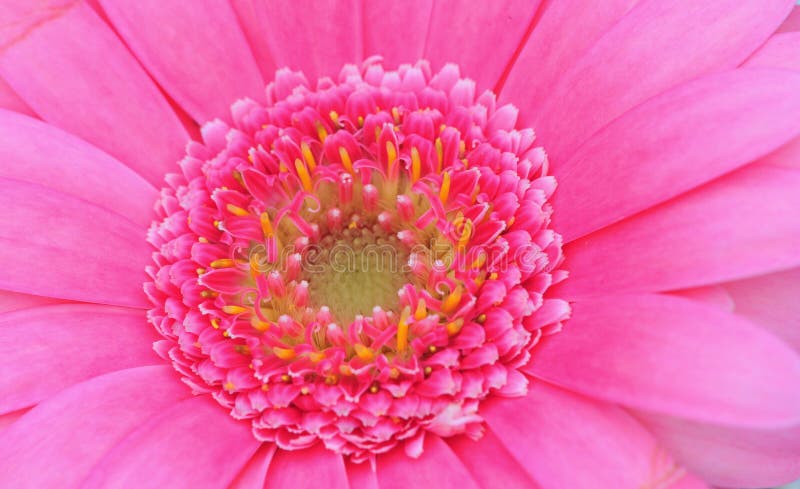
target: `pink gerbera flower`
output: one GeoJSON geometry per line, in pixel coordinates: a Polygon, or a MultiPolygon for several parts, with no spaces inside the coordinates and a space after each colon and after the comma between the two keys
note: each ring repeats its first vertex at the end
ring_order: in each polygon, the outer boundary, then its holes
{"type": "Polygon", "coordinates": [[[6,216],[0,238],[0,488],[366,488],[691,489],[779,485],[800,477],[800,35],[800,16],[790,0],[638,0],[385,1],[291,2],[247,0],[40,1],[0,0],[0,205],[6,216]]]}

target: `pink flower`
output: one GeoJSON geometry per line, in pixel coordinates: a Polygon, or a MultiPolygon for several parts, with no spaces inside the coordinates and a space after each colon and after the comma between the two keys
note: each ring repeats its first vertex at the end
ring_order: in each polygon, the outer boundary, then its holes
{"type": "Polygon", "coordinates": [[[442,2],[114,1],[0,1],[0,203],[6,217],[0,237],[0,487],[245,489],[265,487],[398,488],[655,488],[761,487],[786,483],[800,476],[800,142],[800,16],[790,0],[663,0],[442,2]]]}

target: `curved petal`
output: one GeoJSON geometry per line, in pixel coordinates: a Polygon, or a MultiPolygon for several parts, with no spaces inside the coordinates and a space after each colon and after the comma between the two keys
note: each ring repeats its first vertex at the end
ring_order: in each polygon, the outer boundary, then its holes
{"type": "Polygon", "coordinates": [[[0,77],[0,108],[6,109],[34,117],[36,117],[34,113],[7,83],[0,77]]]}
{"type": "Polygon", "coordinates": [[[270,465],[264,487],[269,488],[316,489],[320,487],[320,482],[324,483],[324,487],[332,489],[348,489],[349,485],[344,463],[342,456],[327,449],[319,443],[310,448],[296,451],[278,450],[275,455],[270,465]]]}
{"type": "Polygon", "coordinates": [[[370,463],[357,463],[347,462],[346,467],[350,489],[379,489],[376,472],[370,463]]]}
{"type": "Polygon", "coordinates": [[[734,311],[738,314],[743,316],[766,328],[800,351],[800,293],[800,268],[786,271],[723,284],[724,289],[730,294],[734,304],[734,311]]]}
{"type": "Polygon", "coordinates": [[[539,485],[533,481],[527,473],[504,445],[491,430],[486,430],[480,440],[472,440],[465,436],[459,436],[448,439],[448,444],[481,488],[486,489],[501,488],[514,489],[518,488],[539,489],[539,485]]]}
{"type": "Polygon", "coordinates": [[[734,304],[733,299],[726,289],[720,285],[712,285],[708,286],[692,288],[669,292],[669,294],[699,302],[711,306],[715,307],[728,312],[733,312],[734,308],[734,304]]]}
{"type": "Polygon", "coordinates": [[[231,0],[231,5],[235,11],[243,32],[250,46],[253,55],[261,73],[263,80],[268,81],[274,79],[276,68],[277,68],[267,41],[268,32],[267,25],[269,13],[266,4],[259,0],[231,0]]]}
{"type": "Polygon", "coordinates": [[[151,223],[154,216],[153,207],[157,194],[153,186],[142,177],[123,164],[82,140],[45,123],[16,113],[0,110],[0,160],[7,163],[0,166],[0,177],[36,183],[82,199],[120,214],[145,227],[151,223]]]}
{"type": "Polygon", "coordinates": [[[678,195],[768,154],[800,134],[797,118],[800,113],[800,74],[777,70],[734,70],[690,82],[651,99],[617,119],[593,136],[565,163],[553,166],[553,174],[559,183],[554,197],[554,226],[568,242],[678,195]]]}
{"type": "Polygon", "coordinates": [[[149,303],[141,287],[146,278],[144,267],[150,260],[152,249],[145,241],[145,229],[118,215],[82,200],[35,184],[0,178],[0,206],[9,217],[0,229],[0,261],[3,265],[3,272],[0,276],[0,289],[57,298],[135,307],[148,307],[149,303]]]}
{"type": "Polygon", "coordinates": [[[661,487],[682,477],[683,472],[642,426],[620,409],[575,395],[540,382],[532,385],[528,395],[524,398],[503,400],[489,403],[482,412],[490,428],[522,467],[544,488],[619,489],[637,489],[647,487],[661,487]]]}
{"type": "Polygon", "coordinates": [[[407,489],[411,487],[434,487],[438,489],[481,489],[458,458],[442,439],[429,433],[425,438],[424,450],[418,459],[412,459],[402,450],[395,449],[378,457],[377,462],[377,476],[380,489],[407,489]]]}
{"type": "Polygon", "coordinates": [[[0,314],[13,311],[39,306],[54,304],[62,302],[51,298],[13,292],[0,290],[0,314]]]}
{"type": "Polygon", "coordinates": [[[722,487],[755,488],[772,487],[788,483],[800,477],[800,428],[764,430],[724,427],[694,422],[670,417],[647,414],[639,414],[640,419],[670,451],[678,461],[710,483],[722,487]]]}
{"type": "Polygon", "coordinates": [[[38,307],[0,314],[0,371],[5,372],[0,378],[0,413],[9,412],[32,405],[73,384],[95,376],[116,370],[159,363],[159,359],[151,347],[157,336],[153,328],[148,325],[143,311],[92,304],[64,304],[38,307]]]}
{"type": "Polygon", "coordinates": [[[264,83],[250,49],[229,3],[224,0],[205,0],[200,8],[193,3],[180,0],[143,0],[132,2],[101,0],[101,4],[115,28],[148,70],[173,99],[197,121],[201,123],[217,117],[229,119],[229,106],[238,99],[248,97],[259,100],[263,98],[264,83]]]}
{"type": "Polygon", "coordinates": [[[26,408],[15,411],[3,414],[0,415],[0,433],[6,430],[31,409],[26,408]]]}
{"type": "Polygon", "coordinates": [[[525,371],[536,377],[592,397],[644,410],[717,423],[756,427],[790,426],[800,421],[800,356],[778,339],[735,315],[685,299],[663,295],[639,295],[586,299],[573,304],[573,315],[565,329],[541,343],[525,371]]]}
{"type": "Polygon", "coordinates": [[[0,73],[19,95],[41,118],[86,140],[118,158],[151,182],[160,185],[167,170],[171,169],[182,155],[188,136],[163,96],[108,26],[83,2],[56,0],[52,2],[32,2],[25,0],[10,0],[0,5],[0,17],[5,21],[0,31],[0,73]]]}
{"type": "Polygon", "coordinates": [[[85,489],[136,489],[191,488],[223,488],[232,481],[261,444],[252,435],[249,423],[235,420],[215,401],[207,396],[189,398],[163,411],[136,429],[110,451],[93,469],[80,488],[85,489]]]}
{"type": "Polygon", "coordinates": [[[276,451],[276,445],[265,442],[251,458],[233,482],[228,487],[228,489],[255,489],[264,487],[267,472],[272,459],[276,451]]]}
{"type": "Polygon", "coordinates": [[[502,85],[498,87],[499,100],[503,103],[512,103],[521,109],[519,114],[520,122],[528,127],[541,116],[540,110],[552,91],[553,87],[568,69],[611,27],[639,0],[605,0],[601,2],[587,2],[583,0],[560,0],[547,2],[540,20],[536,24],[529,38],[525,43],[502,85]],[[537,82],[531,83],[533,76],[537,82]]]}
{"type": "Polygon", "coordinates": [[[612,120],[643,101],[680,83],[707,73],[736,67],[769,37],[791,9],[792,0],[724,0],[713,2],[697,2],[690,0],[642,0],[592,47],[560,80],[542,108],[540,117],[534,126],[553,160],[560,161],[568,157],[586,138],[612,120]]]}
{"type": "Polygon", "coordinates": [[[0,487],[20,489],[40,489],[50,487],[73,488],[83,480],[97,462],[129,432],[191,394],[188,388],[179,382],[174,370],[168,366],[151,366],[123,370],[97,377],[60,392],[31,410],[0,435],[0,487]]]}
{"type": "Polygon", "coordinates": [[[789,15],[777,30],[778,33],[787,32],[800,31],[800,6],[796,6],[789,15]]]}
{"type": "Polygon", "coordinates": [[[760,166],[744,168],[673,200],[570,243],[564,250],[570,275],[558,292],[562,298],[576,298],[620,293],[674,290],[711,284],[800,266],[800,223],[796,209],[800,208],[800,171],[790,168],[760,166]]]}
{"type": "Polygon", "coordinates": [[[442,0],[434,2],[429,25],[425,50],[425,56],[436,70],[450,61],[458,64],[463,75],[476,81],[478,89],[492,89],[500,78],[518,47],[524,38],[535,17],[540,0],[500,0],[489,2],[475,2],[471,0],[442,0]]]}
{"type": "Polygon", "coordinates": [[[774,35],[742,65],[749,68],[756,68],[760,67],[769,68],[780,68],[789,70],[800,71],[800,32],[791,32],[774,35]]]}
{"type": "Polygon", "coordinates": [[[413,63],[423,57],[433,4],[433,0],[412,0],[401,2],[390,0],[372,0],[363,3],[364,50],[365,56],[382,55],[387,67],[395,67],[402,63],[413,63]]]}
{"type": "Polygon", "coordinates": [[[358,0],[342,0],[334,2],[316,2],[312,0],[298,0],[287,2],[280,0],[263,0],[269,13],[266,26],[267,39],[276,64],[279,68],[286,67],[303,71],[314,86],[314,79],[324,76],[335,77],[344,63],[360,63],[362,56],[362,35],[361,6],[358,0]]]}

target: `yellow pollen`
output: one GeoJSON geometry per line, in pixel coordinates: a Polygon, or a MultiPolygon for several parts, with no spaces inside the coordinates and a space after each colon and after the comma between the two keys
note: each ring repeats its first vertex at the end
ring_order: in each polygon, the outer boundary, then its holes
{"type": "Polygon", "coordinates": [[[357,120],[359,127],[363,126],[364,120],[363,116],[358,116],[357,120]]]}
{"type": "Polygon", "coordinates": [[[196,271],[197,275],[204,275],[202,274],[206,273],[206,269],[202,268],[197,268],[196,271]]]}
{"type": "Polygon", "coordinates": [[[210,321],[211,324],[214,329],[219,329],[220,326],[218,318],[212,318],[210,321]]]}
{"type": "Polygon", "coordinates": [[[273,352],[276,356],[282,360],[292,360],[296,355],[295,349],[287,348],[273,347],[273,352]]]}
{"type": "Polygon", "coordinates": [[[307,386],[303,386],[301,389],[301,394],[306,395],[308,395],[310,391],[308,387],[307,386]]]}
{"type": "Polygon", "coordinates": [[[261,390],[263,391],[267,391],[269,390],[269,386],[268,384],[264,384],[261,386],[261,390]]]}
{"type": "Polygon", "coordinates": [[[445,204],[448,198],[450,189],[451,181],[451,177],[450,172],[444,172],[442,176],[442,182],[439,193],[439,198],[443,205],[445,204]]]}
{"type": "Polygon", "coordinates": [[[468,242],[471,237],[473,228],[473,224],[471,220],[467,219],[465,223],[460,237],[458,241],[458,250],[462,252],[464,251],[468,242]]]}
{"type": "Polygon", "coordinates": [[[374,394],[378,392],[379,389],[378,386],[373,384],[370,388],[370,392],[374,394]]]}
{"type": "Polygon", "coordinates": [[[230,338],[230,334],[227,330],[223,332],[223,336],[227,338],[230,338]]]}
{"type": "Polygon", "coordinates": [[[391,173],[391,170],[397,157],[397,150],[392,141],[386,141],[387,161],[387,165],[388,173],[391,173]]]}
{"type": "Polygon", "coordinates": [[[340,373],[346,376],[349,376],[353,374],[352,370],[349,365],[343,365],[345,364],[339,366],[340,373]]]}
{"type": "Polygon", "coordinates": [[[507,227],[512,227],[515,222],[516,219],[515,216],[512,216],[507,222],[507,227]]]}
{"type": "Polygon", "coordinates": [[[269,238],[274,236],[274,232],[269,216],[268,212],[262,212],[260,216],[260,222],[264,236],[269,238]]]}
{"type": "Polygon", "coordinates": [[[233,170],[231,174],[232,176],[240,185],[244,186],[244,182],[242,176],[242,175],[239,171],[235,170],[233,170]]]}
{"type": "Polygon", "coordinates": [[[443,144],[441,138],[436,138],[435,142],[435,146],[437,157],[438,164],[437,167],[437,172],[441,173],[443,165],[443,144]]]}
{"type": "Polygon", "coordinates": [[[240,207],[234,205],[230,203],[228,203],[226,207],[226,208],[230,213],[235,215],[238,216],[245,216],[250,215],[248,211],[240,207]]]}
{"type": "Polygon", "coordinates": [[[331,110],[329,114],[330,119],[336,124],[338,125],[339,123],[339,116],[337,112],[332,110],[331,110]]]}
{"type": "Polygon", "coordinates": [[[477,317],[476,321],[480,324],[483,324],[486,320],[487,319],[486,314],[481,314],[477,317]]]}
{"type": "Polygon", "coordinates": [[[432,367],[428,366],[424,368],[424,373],[426,376],[431,374],[432,372],[432,367]]]}
{"type": "Polygon", "coordinates": [[[451,313],[456,310],[461,301],[462,295],[463,293],[462,286],[459,284],[444,300],[441,307],[442,311],[447,314],[451,313]]]}
{"type": "Polygon", "coordinates": [[[328,135],[327,131],[321,122],[322,121],[316,121],[316,125],[317,133],[318,137],[321,142],[324,142],[328,135]]]}
{"type": "Polygon", "coordinates": [[[437,347],[434,345],[430,345],[428,349],[430,351],[428,352],[435,353],[437,351],[437,347]]]}
{"type": "Polygon", "coordinates": [[[342,164],[348,172],[348,173],[353,174],[353,170],[352,163],[351,159],[345,147],[344,146],[340,146],[338,151],[341,159],[342,160],[342,164]]]}
{"type": "Polygon", "coordinates": [[[400,115],[399,111],[397,107],[393,107],[391,110],[395,124],[400,124],[400,115]]]}
{"type": "Polygon", "coordinates": [[[284,373],[281,377],[281,380],[286,383],[290,382],[291,379],[289,375],[285,374],[284,373]]]}
{"type": "Polygon", "coordinates": [[[304,159],[309,169],[309,170],[313,171],[316,167],[316,162],[312,152],[311,151],[309,145],[303,141],[301,144],[301,151],[304,159]]]}
{"type": "Polygon", "coordinates": [[[231,392],[235,389],[235,385],[231,382],[229,381],[225,383],[224,388],[230,392],[231,392]]]}
{"type": "Polygon", "coordinates": [[[200,293],[201,297],[207,298],[211,298],[219,296],[218,295],[218,293],[209,290],[205,290],[200,293]]]}
{"type": "Polygon", "coordinates": [[[202,243],[209,243],[208,239],[204,237],[200,236],[202,237],[198,237],[198,241],[202,243]]]}
{"type": "Polygon", "coordinates": [[[408,333],[409,327],[407,321],[411,313],[410,309],[407,305],[403,310],[397,327],[397,350],[401,352],[407,348],[408,344],[408,333]]]}
{"type": "Polygon", "coordinates": [[[371,349],[360,343],[355,343],[354,347],[356,354],[361,360],[365,362],[371,362],[374,358],[374,354],[371,349]]]}
{"type": "Polygon", "coordinates": [[[309,358],[313,363],[317,363],[321,361],[325,358],[325,354],[322,352],[313,352],[309,354],[309,358]]]}
{"type": "Polygon", "coordinates": [[[210,267],[215,269],[222,268],[226,268],[233,267],[235,262],[231,259],[219,259],[210,263],[210,267]]]}
{"type": "Polygon", "coordinates": [[[295,159],[295,168],[300,179],[304,189],[309,192],[312,190],[312,184],[310,175],[307,168],[300,159],[295,159]]]}
{"type": "Polygon", "coordinates": [[[411,151],[412,165],[412,182],[416,182],[420,178],[421,170],[421,161],[420,157],[419,152],[416,147],[412,147],[411,151]]]}
{"type": "Polygon", "coordinates": [[[271,326],[269,323],[262,321],[256,316],[254,316],[251,321],[251,326],[252,324],[253,328],[261,332],[268,330],[271,326]]]}
{"type": "Polygon", "coordinates": [[[389,374],[390,378],[395,379],[397,379],[400,375],[400,371],[396,368],[394,367],[390,369],[390,373],[389,374]]]}
{"type": "Polygon", "coordinates": [[[459,143],[459,156],[462,158],[466,151],[466,144],[464,140],[460,140],[459,143]]]}
{"type": "Polygon", "coordinates": [[[498,277],[498,273],[496,272],[492,272],[489,276],[490,279],[492,280],[496,280],[498,277]]]}
{"type": "Polygon", "coordinates": [[[482,251],[481,251],[477,258],[472,262],[471,267],[471,268],[476,269],[482,267],[486,262],[488,258],[486,253],[482,251]]]}
{"type": "Polygon", "coordinates": [[[427,317],[427,311],[426,304],[424,299],[419,299],[414,315],[415,320],[421,320],[427,317]]]}
{"type": "Polygon", "coordinates": [[[445,327],[449,335],[454,335],[459,332],[463,325],[463,319],[459,318],[454,321],[447,323],[445,327]]]}
{"type": "Polygon", "coordinates": [[[225,305],[222,309],[225,313],[233,315],[239,314],[243,313],[248,312],[248,309],[244,307],[237,305],[225,305]]]}

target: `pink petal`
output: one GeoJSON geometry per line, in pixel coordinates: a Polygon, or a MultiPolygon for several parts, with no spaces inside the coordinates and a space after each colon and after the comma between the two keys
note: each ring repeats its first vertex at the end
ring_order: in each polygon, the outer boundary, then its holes
{"type": "Polygon", "coordinates": [[[795,31],[776,35],[772,37],[742,65],[749,68],[756,68],[760,67],[769,68],[780,68],[789,70],[800,71],[800,32],[795,31]]]}
{"type": "Polygon", "coordinates": [[[511,68],[499,91],[500,99],[503,103],[512,103],[521,108],[520,121],[525,125],[529,125],[541,116],[540,109],[550,95],[555,84],[595,42],[639,0],[605,0],[601,2],[587,2],[583,0],[560,0],[548,3],[534,29],[511,68]],[[537,83],[531,83],[532,73],[537,83]]]}
{"type": "Polygon", "coordinates": [[[151,348],[157,337],[154,330],[146,321],[144,311],[89,304],[66,304],[37,307],[0,315],[0,370],[6,374],[0,377],[0,414],[29,406],[70,385],[101,374],[116,370],[159,363],[159,359],[151,348]],[[109,328],[113,328],[113,334],[109,334],[109,328]]]}
{"type": "Polygon", "coordinates": [[[412,0],[401,2],[390,0],[374,0],[363,3],[364,44],[364,51],[367,56],[376,55],[381,55],[388,67],[395,67],[402,63],[412,63],[423,57],[425,42],[433,6],[433,0],[412,0]]]}
{"type": "Polygon", "coordinates": [[[11,216],[0,229],[0,261],[3,265],[3,272],[0,276],[0,289],[57,298],[135,307],[148,307],[148,302],[141,287],[146,278],[144,267],[149,262],[152,248],[145,242],[145,229],[121,216],[74,197],[34,184],[0,178],[0,205],[6,216],[11,216]]]}
{"type": "Polygon", "coordinates": [[[269,16],[267,20],[265,41],[270,46],[276,65],[303,71],[311,82],[321,76],[336,76],[344,63],[360,63],[362,54],[362,34],[361,7],[357,0],[342,0],[334,2],[318,2],[311,0],[296,0],[289,2],[281,0],[264,0],[269,16]]]}
{"type": "Polygon", "coordinates": [[[686,289],[670,292],[670,294],[692,300],[730,312],[734,311],[734,304],[733,299],[724,287],[717,285],[686,289]]]}
{"type": "Polygon", "coordinates": [[[0,77],[0,108],[6,109],[35,117],[34,113],[7,83],[0,77]]]}
{"type": "Polygon", "coordinates": [[[800,171],[789,168],[762,166],[742,169],[678,198],[570,243],[564,250],[570,275],[558,292],[565,299],[627,292],[673,290],[711,284],[800,265],[800,223],[796,209],[800,208],[800,171]]]}
{"type": "Polygon", "coordinates": [[[208,396],[187,399],[161,412],[136,429],[110,451],[94,468],[81,487],[83,489],[157,489],[182,487],[221,488],[230,483],[258,448],[260,443],[253,437],[249,424],[235,420],[215,401],[208,396]]]}
{"type": "Polygon", "coordinates": [[[59,303],[60,301],[50,298],[12,292],[0,290],[0,314],[3,313],[34,307],[59,303]]]}
{"type": "Polygon", "coordinates": [[[785,426],[800,422],[800,357],[785,344],[752,324],[729,313],[684,299],[663,295],[641,295],[595,298],[573,304],[573,316],[562,331],[542,342],[525,370],[536,377],[592,397],[649,411],[670,414],[698,420],[755,427],[785,426]]]}
{"type": "Polygon", "coordinates": [[[0,414],[0,434],[11,426],[25,414],[31,409],[25,408],[27,409],[22,409],[8,413],[0,414]]]}
{"type": "Polygon", "coordinates": [[[682,472],[671,460],[669,456],[643,427],[619,408],[589,400],[542,383],[535,383],[527,396],[519,399],[508,399],[492,403],[481,411],[489,426],[516,460],[543,488],[620,489],[636,489],[646,487],[659,487],[655,483],[676,480],[682,472]]]}
{"type": "Polygon", "coordinates": [[[350,489],[379,489],[377,478],[377,476],[370,463],[367,462],[363,463],[347,463],[346,466],[350,489]]]}
{"type": "Polygon", "coordinates": [[[792,0],[726,0],[715,2],[696,2],[692,0],[642,0],[589,50],[576,65],[561,77],[541,111],[541,116],[534,126],[554,162],[567,157],[592,133],[639,103],[682,82],[711,72],[735,67],[767,39],[791,9],[792,0]]]}
{"type": "Polygon", "coordinates": [[[791,270],[724,284],[723,286],[731,296],[734,303],[734,311],[738,314],[748,318],[761,326],[765,327],[800,351],[800,293],[800,269],[791,270]]]}
{"type": "Polygon", "coordinates": [[[317,444],[310,448],[297,451],[290,451],[278,450],[270,464],[264,488],[319,489],[321,481],[325,488],[336,489],[348,489],[349,485],[342,456],[327,449],[321,444],[317,444]]]}
{"type": "Polygon", "coordinates": [[[478,485],[458,458],[442,439],[434,435],[426,435],[424,445],[424,450],[419,459],[410,459],[403,450],[393,450],[377,458],[377,474],[380,489],[402,489],[428,487],[439,489],[480,489],[478,485]]]}
{"type": "Polygon", "coordinates": [[[535,16],[540,0],[501,0],[489,2],[475,2],[471,0],[444,0],[434,2],[430,17],[425,53],[425,58],[430,60],[435,70],[447,63],[453,62],[459,65],[464,76],[475,80],[479,89],[490,89],[495,86],[520,43],[524,41],[525,35],[535,16]]]}
{"type": "Polygon", "coordinates": [[[34,408],[0,435],[0,487],[19,489],[39,489],[51,487],[71,488],[80,483],[99,460],[129,432],[189,395],[190,391],[178,381],[175,372],[169,366],[151,366],[123,370],[92,379],[65,390],[34,408]]]}
{"type": "Polygon", "coordinates": [[[463,435],[448,439],[448,444],[481,488],[489,489],[496,488],[517,488],[536,489],[540,487],[531,478],[492,431],[486,430],[479,440],[474,441],[463,435]]]}
{"type": "Polygon", "coordinates": [[[167,169],[172,168],[183,152],[187,134],[159,91],[110,28],[109,29],[85,3],[60,0],[46,4],[24,0],[12,0],[3,3],[0,12],[5,27],[0,30],[0,73],[23,100],[44,120],[75,134],[115,156],[153,183],[160,184],[167,169]]]}
{"type": "Polygon", "coordinates": [[[203,2],[202,7],[180,0],[144,0],[133,2],[101,0],[101,4],[115,28],[148,70],[173,99],[197,121],[202,122],[218,117],[229,118],[229,106],[238,99],[248,97],[259,99],[263,98],[264,83],[246,40],[240,29],[234,12],[226,0],[212,0],[203,2]]]}
{"type": "Polygon", "coordinates": [[[36,183],[82,199],[120,214],[145,227],[151,223],[154,216],[153,207],[157,194],[152,185],[128,167],[82,140],[45,123],[13,112],[0,111],[0,160],[7,163],[0,167],[0,177],[36,183]]]}
{"type": "Polygon", "coordinates": [[[623,115],[593,136],[568,161],[552,167],[559,186],[552,203],[557,210],[553,217],[555,226],[567,242],[648,208],[733,170],[775,150],[800,133],[796,118],[800,110],[800,74],[775,70],[737,70],[703,78],[680,86],[648,101],[623,115]]]}
{"type": "Polygon", "coordinates": [[[769,155],[761,159],[759,163],[765,165],[780,166],[800,169],[800,138],[797,138],[769,155]]]}
{"type": "Polygon", "coordinates": [[[230,485],[227,489],[246,489],[263,488],[264,486],[268,469],[276,450],[276,445],[267,443],[264,443],[252,457],[230,485]]]}
{"type": "Polygon", "coordinates": [[[781,25],[776,32],[785,32],[800,31],[800,6],[795,6],[789,15],[781,25]]]}
{"type": "Polygon", "coordinates": [[[276,65],[266,40],[268,33],[267,25],[269,12],[265,3],[259,0],[231,0],[231,4],[236,14],[262,76],[265,81],[275,78],[276,65]]]}
{"type": "Polygon", "coordinates": [[[788,483],[800,477],[800,428],[769,430],[759,430],[711,425],[662,416],[641,414],[640,418],[670,451],[678,461],[710,483],[724,487],[753,488],[773,487],[788,483]]]}

